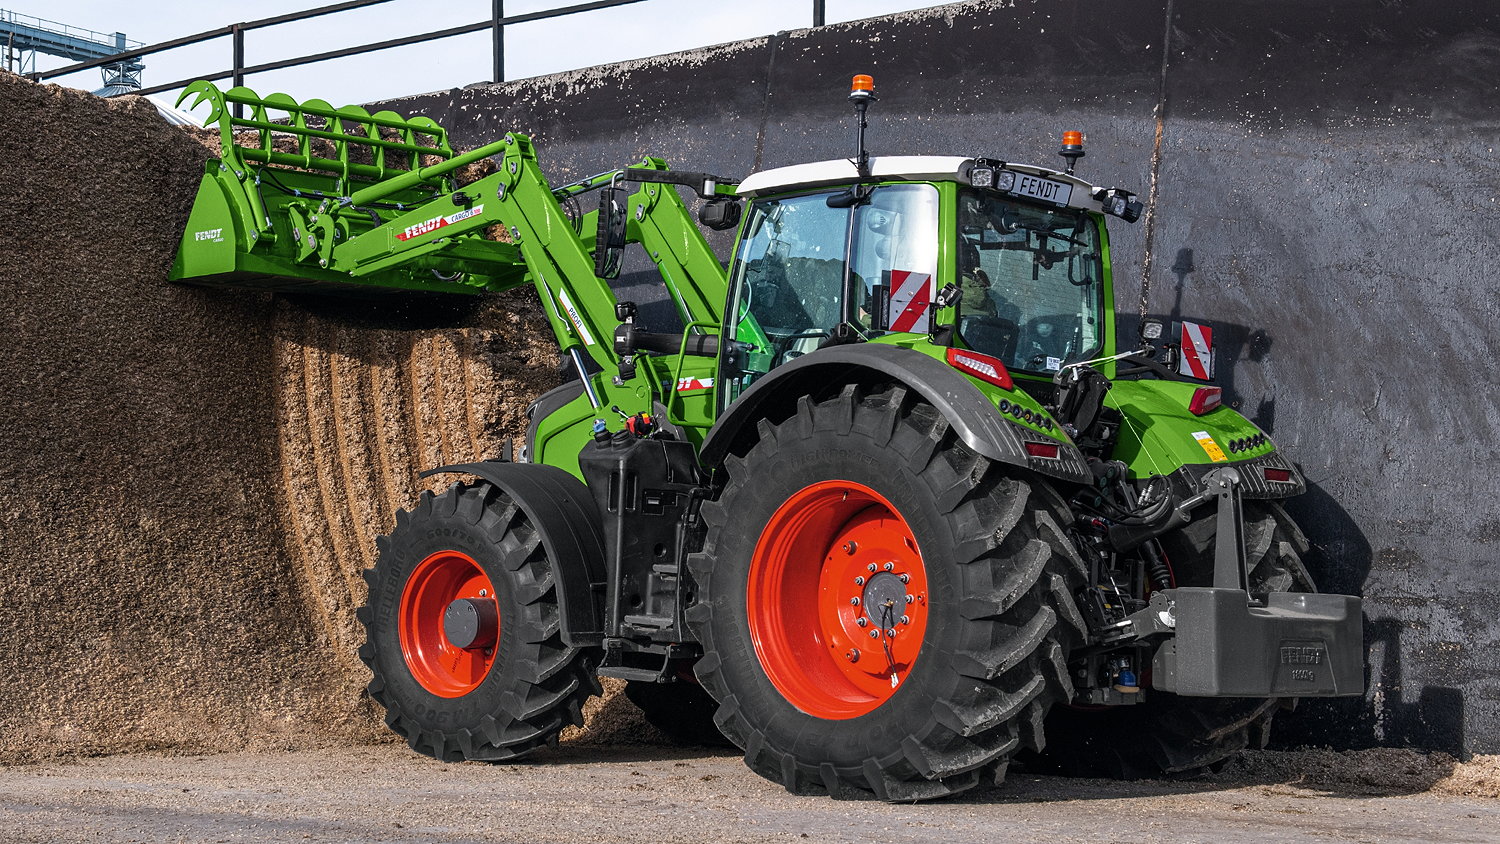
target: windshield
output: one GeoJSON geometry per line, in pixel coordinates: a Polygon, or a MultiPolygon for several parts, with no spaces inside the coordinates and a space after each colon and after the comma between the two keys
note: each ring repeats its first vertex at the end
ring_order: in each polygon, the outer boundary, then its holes
{"type": "Polygon", "coordinates": [[[1084,360],[1099,352],[1102,327],[1102,264],[1097,225],[1087,213],[1071,209],[1052,209],[1022,204],[985,191],[965,190],[960,194],[958,260],[960,283],[960,334],[968,347],[1003,360],[1008,368],[1039,373],[1055,372],[1068,362],[1084,360]]]}

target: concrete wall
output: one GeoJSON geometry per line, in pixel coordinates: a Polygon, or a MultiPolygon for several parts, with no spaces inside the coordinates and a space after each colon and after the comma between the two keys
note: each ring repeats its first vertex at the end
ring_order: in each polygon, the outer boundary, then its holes
{"type": "Polygon", "coordinates": [[[994,0],[777,35],[701,51],[514,83],[434,93],[391,103],[398,111],[430,113],[469,145],[489,141],[511,128],[532,133],[555,180],[579,177],[655,152],[681,167],[741,175],[755,169],[849,154],[852,139],[844,93],[850,74],[872,72],[880,92],[869,140],[876,153],[956,153],[1053,163],[1059,131],[1078,127],[1089,135],[1084,176],[1156,196],[1147,220],[1113,229],[1119,311],[1136,313],[1143,279],[1150,281],[1149,312],[1211,319],[1218,327],[1221,379],[1233,404],[1269,431],[1306,470],[1312,489],[1290,507],[1319,549],[1311,566],[1323,587],[1365,595],[1371,690],[1364,701],[1306,704],[1297,719],[1283,719],[1281,739],[1350,745],[1403,744],[1460,752],[1500,752],[1500,672],[1490,658],[1500,640],[1497,484],[1486,459],[1497,439],[1496,348],[1500,199],[1500,11],[1484,0],[1329,0],[1221,0],[1212,4],[1167,0],[994,0]]]}

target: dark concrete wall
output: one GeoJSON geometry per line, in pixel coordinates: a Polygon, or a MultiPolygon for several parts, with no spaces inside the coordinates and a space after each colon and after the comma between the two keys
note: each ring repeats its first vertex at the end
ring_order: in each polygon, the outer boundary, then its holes
{"type": "Polygon", "coordinates": [[[1088,134],[1087,178],[1155,194],[1147,221],[1113,229],[1119,310],[1134,315],[1143,278],[1150,281],[1150,312],[1210,319],[1219,327],[1221,379],[1236,407],[1266,428],[1305,469],[1313,487],[1290,507],[1318,548],[1311,567],[1325,588],[1365,595],[1371,690],[1364,701],[1311,704],[1283,726],[1282,739],[1341,745],[1404,744],[1462,752],[1500,752],[1500,669],[1496,668],[1500,511],[1488,458],[1497,440],[1497,344],[1500,183],[1500,11],[1488,0],[1217,0],[997,0],[962,4],[539,79],[430,94],[391,104],[400,111],[430,113],[469,145],[491,140],[510,128],[533,133],[554,179],[577,178],[653,151],[680,166],[738,175],[755,169],[849,154],[851,135],[843,92],[852,73],[872,72],[881,95],[869,137],[877,153],[959,153],[1050,163],[1060,130],[1078,128],[1088,134]]]}

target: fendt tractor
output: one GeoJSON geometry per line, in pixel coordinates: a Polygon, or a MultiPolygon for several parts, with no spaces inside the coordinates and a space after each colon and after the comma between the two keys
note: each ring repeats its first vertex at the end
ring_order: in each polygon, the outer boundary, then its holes
{"type": "Polygon", "coordinates": [[[1035,770],[1132,777],[1198,771],[1265,740],[1272,714],[1297,699],[1363,692],[1360,599],[1316,592],[1302,561],[1310,545],[1279,503],[1305,490],[1300,470],[1209,384],[1208,326],[1145,320],[1138,340],[1118,347],[1106,218],[1135,222],[1143,205],[1129,190],[1092,185],[1074,173],[1083,137],[1063,134],[1063,171],[984,157],[870,156],[864,145],[872,80],[858,75],[853,86],[855,157],[765,170],[739,180],[671,169],[656,157],[559,187],[548,184],[529,137],[515,133],[461,155],[433,120],[195,83],[183,95],[210,104],[224,154],[208,164],[172,274],[180,282],[282,290],[488,293],[532,284],[573,378],[530,404],[524,444],[485,461],[427,469],[461,478],[439,494],[424,493],[380,540],[361,620],[370,693],[414,750],[442,760],[511,760],[554,742],[606,677],[619,678],[652,722],[679,736],[728,738],[754,771],[794,791],[918,801],[1001,781],[1012,758],[1035,770]],[[681,326],[646,326],[612,288],[632,243],[653,263],[681,326]],[[727,267],[698,226],[739,232],[727,267]],[[496,171],[467,185],[453,181],[460,167],[493,156],[496,171]]]}

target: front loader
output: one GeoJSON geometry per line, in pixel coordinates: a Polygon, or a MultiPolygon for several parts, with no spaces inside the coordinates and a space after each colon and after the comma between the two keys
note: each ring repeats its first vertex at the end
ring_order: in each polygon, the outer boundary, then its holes
{"type": "Polygon", "coordinates": [[[1360,599],[1317,593],[1302,562],[1309,545],[1279,503],[1305,489],[1301,473],[1260,429],[1219,402],[1219,388],[1182,375],[1210,375],[1206,326],[1182,324],[1167,342],[1154,322],[1127,349],[1117,346],[1107,217],[1133,223],[1143,208],[1130,191],[1090,184],[1072,172],[1084,149],[1078,132],[1064,134],[1064,171],[984,157],[869,156],[863,143],[870,77],[855,77],[856,157],[756,172],[741,181],[673,170],[656,158],[556,188],[547,183],[530,140],[518,133],[460,155],[433,121],[197,83],[184,94],[211,104],[225,154],[208,165],[172,277],[185,283],[372,295],[383,290],[481,293],[532,284],[574,378],[531,404],[524,446],[486,461],[427,470],[460,478],[440,495],[424,494],[380,542],[362,620],[371,693],[414,749],[442,760],[509,760],[555,741],[604,677],[622,678],[652,721],[682,736],[722,735],[743,749],[750,768],[794,791],[917,801],[1000,781],[1013,757],[1041,770],[1134,776],[1199,770],[1264,739],[1274,710],[1296,698],[1363,693],[1360,599]],[[680,332],[646,331],[610,288],[627,247],[648,255],[682,323],[680,332]],[[698,225],[739,231],[729,266],[716,259],[698,225]],[[495,172],[460,186],[454,174],[489,157],[495,172]],[[679,188],[701,203],[696,224],[679,188]]]}

